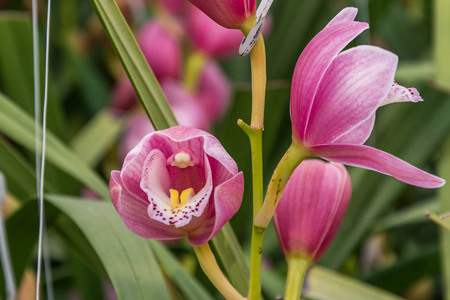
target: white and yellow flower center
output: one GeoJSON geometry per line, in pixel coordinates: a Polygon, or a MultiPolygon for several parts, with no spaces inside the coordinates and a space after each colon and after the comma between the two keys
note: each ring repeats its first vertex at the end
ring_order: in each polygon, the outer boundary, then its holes
{"type": "Polygon", "coordinates": [[[180,168],[185,168],[191,166],[195,166],[194,162],[192,161],[191,156],[187,153],[183,151],[179,151],[173,158],[173,161],[169,164],[172,166],[176,166],[180,168]]]}
{"type": "Polygon", "coordinates": [[[181,196],[180,195],[178,191],[179,190],[172,189],[168,190],[170,191],[170,199],[172,204],[171,207],[174,208],[178,208],[182,207],[190,200],[195,196],[195,193],[193,188],[189,188],[182,191],[181,196]]]}

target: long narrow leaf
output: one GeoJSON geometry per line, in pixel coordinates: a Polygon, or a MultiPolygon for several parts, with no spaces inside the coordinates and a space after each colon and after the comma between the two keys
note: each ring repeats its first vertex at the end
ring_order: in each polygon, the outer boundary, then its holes
{"type": "Polygon", "coordinates": [[[114,0],[90,0],[95,9],[99,18],[102,23],[109,38],[140,99],[155,128],[159,130],[174,126],[177,122],[167,101],[155,77],[137,44],[135,39],[129,27],[114,0]]]}
{"type": "Polygon", "coordinates": [[[74,222],[84,234],[98,255],[115,289],[119,299],[170,299],[163,277],[153,253],[145,240],[136,236],[127,229],[110,203],[72,198],[63,196],[49,195],[45,199],[60,210],[74,222]]]}
{"type": "MultiPolygon", "coordinates": [[[[46,158],[56,166],[68,173],[95,191],[104,198],[109,198],[109,192],[104,180],[101,178],[91,169],[76,155],[66,146],[61,142],[52,134],[48,131],[47,138],[47,145],[46,158]]],[[[34,123],[33,119],[3,95],[0,93],[0,131],[16,142],[22,145],[32,151],[34,151],[34,145],[35,141],[34,134],[34,123]]]]}
{"type": "Polygon", "coordinates": [[[89,166],[95,166],[117,140],[122,130],[123,125],[122,121],[113,116],[108,110],[100,112],[87,124],[80,131],[71,141],[71,147],[78,156],[89,166]]]}
{"type": "Polygon", "coordinates": [[[179,263],[173,255],[173,254],[157,241],[150,241],[151,248],[152,248],[158,260],[165,272],[176,284],[187,299],[198,300],[209,300],[214,299],[198,282],[193,276],[189,275],[183,267],[179,263]]]}

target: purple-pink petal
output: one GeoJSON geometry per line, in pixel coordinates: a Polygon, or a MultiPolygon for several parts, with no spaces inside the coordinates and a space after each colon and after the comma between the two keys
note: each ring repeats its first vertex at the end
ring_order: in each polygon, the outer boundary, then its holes
{"type": "Polygon", "coordinates": [[[392,176],[399,180],[412,185],[425,188],[436,188],[445,185],[445,180],[421,170],[402,160],[392,155],[377,149],[363,145],[339,144],[331,144],[329,145],[317,145],[309,148],[315,155],[331,161],[353,166],[369,169],[392,176]]]}
{"type": "Polygon", "coordinates": [[[242,201],[244,185],[243,172],[240,172],[216,187],[214,193],[214,205],[213,209],[210,213],[215,216],[212,218],[206,218],[210,220],[201,227],[193,232],[190,232],[188,238],[190,243],[194,246],[202,245],[214,237],[231,217],[239,210],[242,201]]]}
{"type": "Polygon", "coordinates": [[[285,254],[306,255],[317,261],[328,247],[336,234],[345,214],[351,195],[351,185],[349,176],[344,166],[337,164],[332,164],[317,160],[306,160],[297,167],[288,182],[275,212],[274,223],[282,249],[285,254]]]}
{"type": "Polygon", "coordinates": [[[358,11],[358,9],[353,7],[348,7],[343,9],[329,22],[326,27],[334,26],[335,25],[340,23],[354,21],[358,11]]]}
{"type": "Polygon", "coordinates": [[[305,145],[330,144],[344,134],[358,126],[374,114],[380,103],[388,94],[393,81],[398,59],[396,55],[380,48],[371,46],[358,46],[343,52],[335,58],[325,73],[315,95],[314,101],[312,105],[306,129],[304,141],[305,145]]]}
{"type": "Polygon", "coordinates": [[[121,181],[120,175],[120,171],[112,171],[110,185],[110,197],[117,211],[127,227],[133,232],[139,236],[151,239],[180,239],[188,234],[184,231],[171,226],[167,226],[150,218],[147,213],[148,201],[142,198],[136,197],[128,192],[121,181]]]}
{"type": "Polygon", "coordinates": [[[400,102],[419,102],[423,101],[417,89],[413,88],[406,88],[398,84],[394,81],[388,94],[385,99],[384,99],[380,105],[381,106],[383,106],[391,103],[400,102]]]}
{"type": "Polygon", "coordinates": [[[334,139],[333,143],[338,144],[361,144],[365,143],[370,136],[374,126],[375,120],[375,112],[369,118],[362,123],[356,127],[352,129],[335,140],[334,139]]]}
{"type": "Polygon", "coordinates": [[[291,90],[291,104],[290,109],[293,128],[293,133],[300,141],[304,141],[306,126],[307,126],[310,113],[315,97],[318,88],[326,71],[339,53],[346,45],[364,30],[368,28],[368,24],[351,21],[349,22],[342,22],[326,27],[313,38],[303,51],[298,60],[294,72],[291,90]]]}
{"type": "Polygon", "coordinates": [[[244,24],[249,18],[255,14],[256,10],[256,0],[188,0],[197,7],[217,23],[224,27],[229,28],[238,28],[244,24]]]}

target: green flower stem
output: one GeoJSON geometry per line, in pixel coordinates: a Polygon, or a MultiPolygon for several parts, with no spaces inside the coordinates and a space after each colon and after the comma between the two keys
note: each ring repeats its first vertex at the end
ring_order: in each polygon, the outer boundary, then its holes
{"type": "MultiPolygon", "coordinates": [[[[251,65],[252,87],[252,103],[251,126],[252,128],[263,129],[266,85],[266,57],[264,40],[261,34],[250,53],[251,65]]],[[[242,26],[241,30],[245,35],[247,35],[256,22],[255,19],[249,19],[249,21],[242,26]]]]}
{"type": "Polygon", "coordinates": [[[291,145],[280,161],[275,170],[270,181],[263,206],[257,217],[255,218],[254,225],[259,228],[267,228],[272,218],[279,200],[281,197],[288,180],[297,166],[305,159],[311,156],[311,153],[298,142],[294,140],[291,145]]]}
{"type": "MultiPolygon", "coordinates": [[[[263,171],[262,148],[262,132],[263,128],[266,85],[266,57],[264,41],[261,34],[250,53],[251,63],[252,85],[252,105],[251,124],[249,126],[239,119],[238,124],[248,136],[250,140],[252,156],[253,203],[253,221],[262,207],[263,195],[263,171]]],[[[253,226],[252,235],[250,273],[250,277],[248,299],[255,300],[261,299],[261,269],[262,245],[264,229],[260,229],[253,226]]],[[[256,22],[253,17],[245,23],[241,29],[245,36],[247,35],[256,22]]]]}
{"type": "Polygon", "coordinates": [[[188,55],[187,61],[185,67],[184,78],[184,82],[186,87],[189,91],[194,93],[197,92],[202,72],[204,66],[208,58],[201,52],[197,51],[188,55]]]}
{"type": "Polygon", "coordinates": [[[284,300],[296,300],[300,299],[303,283],[306,273],[308,269],[312,263],[311,259],[303,256],[295,255],[288,255],[287,259],[288,265],[288,272],[285,291],[284,300]]]}
{"type": "MultiPolygon", "coordinates": [[[[238,124],[249,137],[251,146],[252,160],[253,192],[253,220],[257,216],[262,206],[263,194],[263,178],[262,155],[262,129],[256,129],[249,126],[241,120],[239,120],[238,124]]],[[[250,274],[249,290],[248,299],[261,299],[261,269],[262,247],[263,236],[265,229],[258,228],[253,225],[252,234],[251,251],[250,274]]]]}
{"type": "Polygon", "coordinates": [[[221,294],[228,300],[244,300],[245,298],[241,295],[237,291],[230,283],[224,275],[217,263],[217,262],[210,248],[208,243],[206,243],[198,247],[193,247],[194,251],[203,270],[209,279],[221,294]]]}

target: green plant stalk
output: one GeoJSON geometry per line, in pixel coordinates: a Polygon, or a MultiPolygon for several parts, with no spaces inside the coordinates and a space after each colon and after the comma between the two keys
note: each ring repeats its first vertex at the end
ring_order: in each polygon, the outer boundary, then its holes
{"type": "Polygon", "coordinates": [[[236,290],[225,277],[217,263],[217,262],[210,248],[208,242],[202,245],[197,247],[193,247],[194,251],[203,270],[209,279],[217,289],[227,300],[244,300],[245,298],[241,295],[236,290]]]}
{"type": "Polygon", "coordinates": [[[448,29],[450,26],[450,1],[446,0],[435,0],[434,7],[434,42],[435,40],[434,49],[434,55],[436,74],[436,80],[438,84],[446,88],[446,89],[450,89],[450,58],[448,54],[450,50],[450,36],[448,33],[448,29]]]}
{"type": "Polygon", "coordinates": [[[293,142],[278,164],[273,174],[269,184],[263,206],[254,221],[254,226],[266,229],[272,218],[279,200],[290,177],[295,169],[302,161],[308,157],[313,156],[310,152],[294,139],[293,142]]]}
{"type": "Polygon", "coordinates": [[[201,77],[202,71],[205,65],[207,58],[203,52],[196,51],[189,54],[187,60],[185,67],[184,78],[184,83],[188,91],[195,93],[198,89],[201,77]]]}
{"type": "Polygon", "coordinates": [[[304,256],[296,255],[288,255],[287,258],[288,268],[288,272],[285,291],[284,300],[296,300],[300,299],[302,288],[306,273],[308,269],[312,263],[311,259],[304,256]]]}
{"type": "MultiPolygon", "coordinates": [[[[447,227],[446,229],[442,228],[440,230],[440,241],[442,264],[442,274],[444,286],[443,287],[443,299],[450,300],[450,258],[448,254],[450,250],[450,229],[447,227]]],[[[449,137],[444,145],[442,152],[443,156],[439,164],[439,175],[448,180],[450,179],[450,139],[449,137]]],[[[450,186],[447,182],[447,184],[439,190],[439,201],[441,206],[442,212],[446,213],[450,212],[450,205],[449,201],[450,193],[450,186]]]]}
{"type": "MultiPolygon", "coordinates": [[[[251,124],[249,126],[239,119],[238,124],[249,137],[251,146],[252,166],[253,208],[253,222],[262,207],[263,195],[263,174],[262,135],[264,119],[265,94],[266,90],[266,58],[264,41],[261,34],[250,53],[252,81],[252,103],[251,124]]],[[[253,224],[252,233],[251,252],[250,273],[250,277],[248,299],[253,300],[257,300],[261,299],[261,272],[262,242],[265,229],[256,228],[253,224]]],[[[241,28],[242,32],[247,35],[256,22],[254,18],[250,18],[241,28]]]]}
{"type": "MultiPolygon", "coordinates": [[[[253,220],[256,218],[262,206],[263,194],[263,178],[262,155],[262,130],[253,128],[244,123],[242,120],[238,120],[238,124],[249,137],[251,146],[252,167],[253,209],[253,220]]],[[[250,273],[250,277],[248,299],[261,299],[261,269],[262,247],[262,243],[265,230],[264,228],[259,228],[253,226],[252,231],[251,250],[250,273]]]]}

